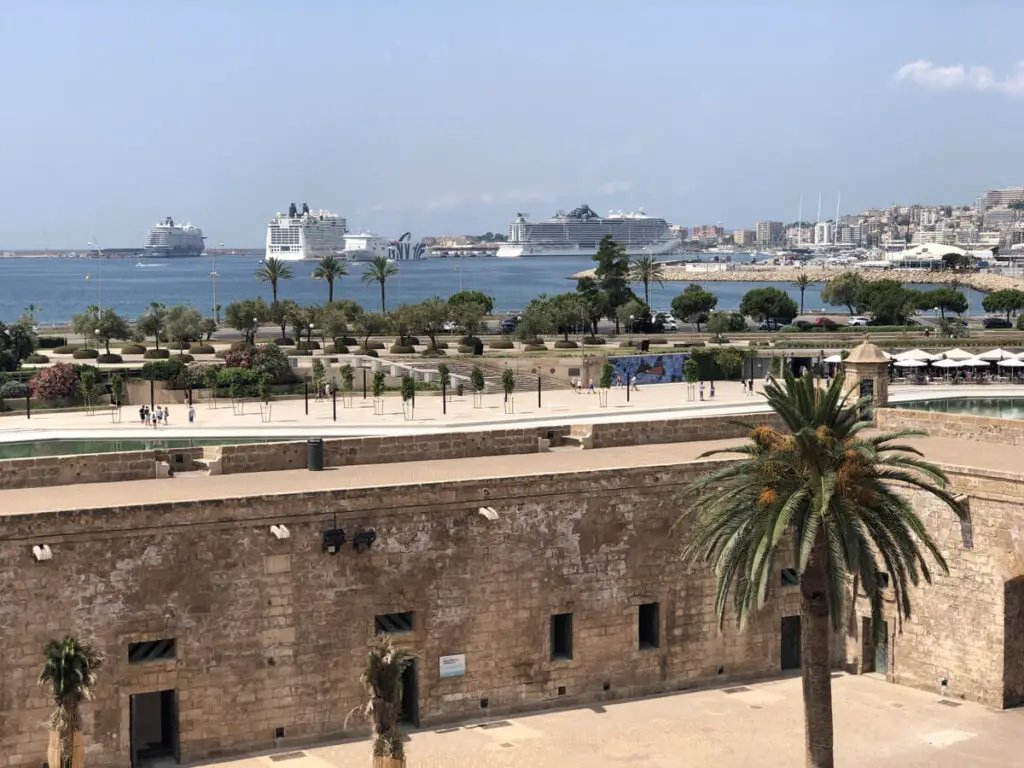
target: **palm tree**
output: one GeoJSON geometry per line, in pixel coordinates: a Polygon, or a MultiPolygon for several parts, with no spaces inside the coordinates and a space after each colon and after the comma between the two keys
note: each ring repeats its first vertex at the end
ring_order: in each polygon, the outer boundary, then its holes
{"type": "Polygon", "coordinates": [[[402,711],[403,673],[414,657],[404,650],[395,647],[390,636],[381,634],[377,636],[368,654],[365,668],[359,679],[368,694],[367,702],[351,711],[365,717],[371,724],[372,731],[374,768],[399,768],[404,765],[404,748],[399,723],[402,711]]]}
{"type": "Polygon", "coordinates": [[[270,283],[272,288],[273,302],[278,301],[278,283],[282,280],[289,280],[293,279],[293,275],[292,268],[287,264],[276,257],[267,257],[256,272],[256,276],[259,282],[264,283],[270,283]]]}
{"type": "Polygon", "coordinates": [[[329,291],[329,296],[328,301],[333,303],[334,282],[347,274],[347,270],[346,266],[342,260],[333,255],[328,255],[320,260],[312,275],[313,280],[322,280],[327,282],[329,291]]]}
{"type": "Polygon", "coordinates": [[[366,269],[361,277],[361,282],[367,284],[378,282],[380,286],[381,304],[381,309],[382,313],[386,312],[385,291],[385,285],[387,280],[398,274],[399,270],[397,266],[385,256],[379,255],[366,265],[366,269]]]}
{"type": "Polygon", "coordinates": [[[813,282],[807,274],[802,271],[794,281],[793,285],[799,289],[800,293],[800,310],[801,316],[804,312],[804,295],[806,290],[813,282]]]}
{"type": "Polygon", "coordinates": [[[51,738],[49,753],[49,764],[55,768],[78,768],[82,765],[83,753],[81,742],[81,703],[93,699],[93,689],[96,683],[96,673],[102,665],[103,657],[88,643],[70,635],[61,640],[52,640],[43,648],[45,662],[38,681],[40,685],[50,685],[55,708],[50,720],[51,738]]]}
{"type": "Polygon", "coordinates": [[[895,609],[900,620],[911,615],[909,586],[932,580],[925,553],[946,573],[946,562],[902,491],[916,490],[939,499],[960,516],[963,510],[946,489],[946,476],[912,447],[898,442],[910,432],[864,436],[860,414],[870,401],[866,398],[852,402],[843,393],[843,376],[837,377],[828,389],[816,386],[809,373],[799,380],[786,371],[783,384],[773,379],[764,391],[769,404],[786,427],[781,431],[765,425],[751,426],[749,444],[709,453],[735,453],[741,456],[688,484],[682,496],[694,511],[692,539],[684,550],[688,561],[712,566],[717,581],[716,610],[721,624],[730,605],[741,627],[770,599],[777,557],[794,564],[800,580],[806,766],[824,768],[833,766],[830,637],[840,630],[846,596],[863,590],[870,603],[877,641],[882,640],[884,587],[879,575],[887,570],[892,586],[895,609]]]}
{"type": "Polygon", "coordinates": [[[644,255],[632,261],[630,267],[630,279],[635,282],[643,283],[645,302],[650,307],[649,288],[651,282],[663,287],[664,269],[662,264],[654,259],[649,253],[644,255]]]}

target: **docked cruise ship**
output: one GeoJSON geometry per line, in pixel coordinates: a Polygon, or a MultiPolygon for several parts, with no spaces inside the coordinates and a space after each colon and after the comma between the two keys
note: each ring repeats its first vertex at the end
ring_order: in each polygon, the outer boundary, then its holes
{"type": "Polygon", "coordinates": [[[146,238],[144,249],[144,256],[151,258],[183,257],[200,256],[204,250],[204,236],[202,230],[189,224],[177,225],[171,216],[151,228],[146,238]]]}
{"type": "Polygon", "coordinates": [[[594,212],[587,204],[568,212],[559,211],[552,218],[538,222],[529,222],[521,212],[509,227],[509,240],[497,250],[497,257],[546,256],[593,256],[602,238],[610,234],[620,246],[624,246],[632,258],[646,254],[663,255],[678,249],[680,243],[664,219],[647,216],[642,210],[634,213],[612,212],[603,217],[594,212]]]}
{"type": "Polygon", "coordinates": [[[278,213],[268,226],[266,244],[266,256],[286,261],[317,260],[329,255],[339,255],[346,249],[346,219],[327,211],[311,211],[306,203],[302,204],[301,213],[292,202],[287,214],[278,213]]]}

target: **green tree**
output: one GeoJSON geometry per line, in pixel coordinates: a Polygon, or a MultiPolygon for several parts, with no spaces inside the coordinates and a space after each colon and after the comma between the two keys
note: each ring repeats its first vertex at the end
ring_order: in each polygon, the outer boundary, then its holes
{"type": "Polygon", "coordinates": [[[334,286],[335,282],[347,274],[347,268],[343,260],[333,255],[329,255],[322,258],[318,263],[311,276],[313,280],[324,281],[328,284],[328,302],[333,302],[334,286]]]}
{"type": "Polygon", "coordinates": [[[585,300],[576,293],[563,293],[552,297],[546,301],[545,309],[551,324],[556,332],[563,334],[564,340],[568,341],[569,335],[582,327],[587,319],[587,308],[585,300]]]}
{"type": "Polygon", "coordinates": [[[59,763],[62,768],[71,768],[76,735],[80,737],[82,726],[81,704],[92,700],[98,672],[103,665],[103,656],[88,642],[70,635],[60,640],[50,640],[43,649],[44,665],[38,680],[38,684],[49,686],[55,708],[50,719],[50,729],[58,733],[61,753],[59,763]]]}
{"type": "Polygon", "coordinates": [[[200,324],[200,331],[203,337],[206,341],[210,341],[213,335],[218,329],[217,322],[212,318],[203,318],[200,324]]]}
{"type": "Polygon", "coordinates": [[[686,359],[683,365],[683,373],[685,381],[690,384],[694,384],[700,380],[700,367],[698,361],[691,356],[686,359]]]}
{"type": "Polygon", "coordinates": [[[507,367],[502,371],[501,382],[504,394],[509,398],[513,393],[515,388],[516,380],[514,371],[510,368],[507,367]]]}
{"type": "Polygon", "coordinates": [[[664,275],[664,265],[653,258],[650,254],[645,254],[631,261],[630,266],[630,279],[634,282],[642,283],[644,290],[644,301],[649,307],[650,303],[649,287],[653,282],[663,287],[664,275]]]}
{"type": "Polygon", "coordinates": [[[743,353],[738,349],[731,347],[724,347],[715,350],[713,354],[713,359],[725,379],[731,379],[738,376],[742,369],[744,358],[743,353]]]}
{"type": "Polygon", "coordinates": [[[534,342],[544,334],[553,331],[554,325],[549,311],[547,295],[543,295],[531,301],[521,314],[515,332],[516,338],[523,343],[529,344],[534,342]]]}
{"type": "Polygon", "coordinates": [[[450,378],[450,368],[443,362],[438,364],[437,369],[439,384],[445,384],[443,385],[449,388],[451,383],[450,378]]]}
{"type": "Polygon", "coordinates": [[[612,364],[608,362],[605,362],[602,367],[599,382],[599,387],[606,389],[611,388],[613,379],[614,369],[612,364]]]}
{"type": "Polygon", "coordinates": [[[964,294],[949,287],[941,287],[936,289],[921,293],[919,308],[925,310],[935,308],[939,309],[941,319],[945,320],[947,311],[956,314],[960,314],[968,310],[968,302],[964,294]]]}
{"type": "Polygon", "coordinates": [[[293,272],[291,267],[287,263],[276,257],[266,257],[255,273],[258,281],[262,283],[270,283],[272,290],[272,302],[276,303],[278,299],[279,282],[293,279],[293,272]]]}
{"type": "Polygon", "coordinates": [[[625,325],[630,332],[638,332],[651,327],[652,319],[652,315],[649,307],[638,298],[634,298],[624,304],[620,305],[616,311],[617,321],[625,325]]]}
{"type": "Polygon", "coordinates": [[[372,393],[375,398],[379,398],[382,397],[385,391],[385,376],[383,371],[379,370],[374,373],[372,381],[372,393]]]}
{"type": "Polygon", "coordinates": [[[986,312],[997,313],[1005,313],[1008,320],[1015,314],[1024,309],[1024,291],[1013,289],[1006,289],[993,292],[983,298],[982,305],[986,312]]]}
{"type": "Polygon", "coordinates": [[[764,387],[768,403],[785,427],[750,426],[750,443],[705,453],[739,455],[687,485],[679,499],[693,535],[684,553],[689,563],[712,569],[718,583],[715,604],[720,624],[731,611],[741,627],[775,595],[778,563],[794,565],[799,577],[806,766],[820,768],[833,766],[833,724],[831,691],[832,637],[843,629],[848,586],[867,595],[877,636],[883,624],[884,587],[878,575],[887,571],[893,592],[891,607],[901,619],[911,616],[911,586],[932,580],[925,553],[945,572],[946,562],[905,494],[908,488],[940,501],[959,515],[963,512],[947,488],[945,475],[902,441],[914,432],[865,436],[862,431],[870,425],[859,417],[871,400],[849,401],[841,375],[825,390],[809,374],[797,380],[787,371],[783,382],[773,381],[764,387]]]}
{"type": "Polygon", "coordinates": [[[450,296],[448,302],[451,307],[454,315],[458,313],[459,308],[467,304],[475,304],[480,306],[483,310],[483,315],[489,315],[493,312],[494,306],[494,299],[480,291],[461,291],[450,296]]]}
{"type": "Polygon", "coordinates": [[[83,401],[87,406],[91,406],[96,393],[97,385],[96,369],[91,366],[83,366],[80,376],[80,384],[83,401]]]}
{"type": "Polygon", "coordinates": [[[620,331],[620,322],[617,312],[618,308],[633,298],[633,294],[629,287],[630,262],[626,249],[617,243],[611,235],[605,235],[600,242],[597,252],[592,258],[597,264],[595,275],[600,290],[604,293],[607,304],[605,317],[615,322],[615,333],[620,331]]]}
{"type": "Polygon", "coordinates": [[[313,358],[311,377],[314,390],[317,393],[322,392],[326,379],[326,370],[321,358],[313,358]]]}
{"type": "Polygon", "coordinates": [[[471,386],[475,392],[479,393],[483,391],[485,387],[485,380],[482,372],[479,366],[474,366],[471,371],[470,376],[470,382],[471,386]]]}
{"type": "Polygon", "coordinates": [[[362,349],[368,349],[368,344],[371,336],[383,334],[388,328],[388,323],[386,318],[382,315],[378,313],[363,313],[356,318],[354,325],[354,330],[363,340],[362,345],[362,349]]]}
{"type": "Polygon", "coordinates": [[[244,338],[247,344],[251,346],[255,343],[255,336],[261,324],[266,321],[269,313],[268,308],[262,298],[239,300],[230,304],[225,308],[225,319],[229,327],[244,334],[244,338]]]}
{"type": "Polygon", "coordinates": [[[349,326],[347,318],[342,308],[335,303],[329,303],[322,308],[320,314],[320,328],[325,338],[330,338],[336,349],[340,349],[344,345],[343,338],[349,333],[349,326]]]}
{"type": "Polygon", "coordinates": [[[99,318],[100,311],[97,305],[90,305],[84,312],[73,315],[71,326],[73,333],[83,336],[85,347],[88,348],[91,340],[95,340],[95,331],[99,318]]]}
{"type": "Polygon", "coordinates": [[[577,292],[583,300],[586,308],[586,319],[590,332],[597,335],[600,320],[608,314],[609,309],[608,298],[594,278],[590,277],[584,277],[577,280],[577,292]]]}
{"type": "Polygon", "coordinates": [[[107,308],[98,314],[93,334],[98,342],[104,344],[106,354],[110,354],[109,344],[112,339],[125,340],[131,338],[132,330],[128,321],[119,315],[111,308],[107,308]]]}
{"type": "Polygon", "coordinates": [[[270,402],[271,396],[271,390],[272,380],[270,374],[264,373],[258,377],[258,396],[261,402],[266,405],[270,402]]]}
{"type": "Polygon", "coordinates": [[[203,317],[197,309],[183,304],[178,304],[167,310],[166,321],[166,333],[168,338],[177,344],[178,349],[182,349],[186,343],[201,340],[203,335],[203,317]]]}
{"type": "Polygon", "coordinates": [[[921,301],[921,292],[905,288],[900,281],[889,279],[864,282],[856,299],[856,305],[871,313],[876,321],[884,325],[903,325],[917,311],[921,301]]]}
{"type": "Polygon", "coordinates": [[[292,325],[295,336],[296,342],[300,342],[303,335],[305,335],[307,348],[312,343],[312,334],[321,318],[321,308],[316,305],[307,305],[303,306],[296,306],[290,314],[289,319],[292,325]]]}
{"type": "Polygon", "coordinates": [[[449,307],[452,313],[452,319],[465,333],[467,337],[476,337],[484,328],[484,317],[487,313],[483,306],[474,302],[463,302],[453,306],[449,303],[449,307]]]}
{"type": "Polygon", "coordinates": [[[713,312],[708,320],[707,330],[715,339],[719,343],[723,342],[727,333],[736,332],[741,332],[746,329],[746,323],[741,315],[737,313],[721,312],[713,312]]]}
{"type": "Polygon", "coordinates": [[[368,654],[365,668],[359,679],[368,696],[367,702],[355,710],[370,723],[373,756],[391,758],[404,764],[404,747],[402,734],[399,726],[402,710],[403,673],[414,657],[410,653],[395,647],[390,636],[381,634],[376,637],[368,654]]]}
{"type": "Polygon", "coordinates": [[[38,343],[38,338],[33,326],[23,318],[9,326],[0,321],[0,371],[13,371],[19,368],[21,362],[34,352],[38,343]]]}
{"type": "Polygon", "coordinates": [[[402,346],[412,346],[408,339],[412,336],[417,320],[414,309],[412,305],[400,305],[384,318],[387,325],[388,330],[396,336],[395,344],[402,346]]]}
{"type": "Polygon", "coordinates": [[[428,350],[437,350],[437,338],[443,332],[445,323],[450,319],[452,310],[450,304],[437,297],[426,300],[412,307],[412,315],[414,327],[430,339],[428,350]]]}
{"type": "Polygon", "coordinates": [[[365,284],[378,283],[380,292],[381,304],[381,312],[386,313],[386,307],[385,288],[387,281],[399,274],[399,268],[393,262],[383,255],[379,255],[367,264],[360,280],[365,284]]]}
{"type": "Polygon", "coordinates": [[[403,401],[409,401],[413,399],[415,395],[415,381],[411,375],[406,374],[402,376],[401,385],[401,393],[403,401]]]}
{"type": "Polygon", "coordinates": [[[122,374],[118,372],[113,374],[110,381],[111,385],[111,395],[114,404],[119,406],[123,404],[124,400],[124,378],[122,374]]]}
{"type": "Polygon", "coordinates": [[[287,338],[287,327],[297,315],[299,308],[298,304],[294,300],[275,301],[270,306],[267,315],[267,319],[280,328],[280,339],[283,340],[287,338]]]}
{"type": "Polygon", "coordinates": [[[353,388],[354,378],[354,368],[349,364],[345,364],[340,369],[340,375],[342,382],[343,389],[350,392],[353,388]]]}
{"type": "Polygon", "coordinates": [[[778,288],[769,286],[756,288],[749,291],[743,296],[740,306],[740,312],[745,316],[751,317],[759,321],[770,319],[776,320],[789,321],[796,317],[798,308],[796,304],[785,292],[778,288]]]}
{"type": "Polygon", "coordinates": [[[857,272],[852,270],[843,273],[827,281],[823,287],[821,297],[824,302],[833,306],[845,306],[851,315],[854,314],[857,298],[865,283],[863,277],[857,272]]]}
{"type": "Polygon", "coordinates": [[[150,336],[154,338],[156,348],[160,349],[160,342],[167,340],[167,329],[168,311],[165,304],[153,301],[136,323],[136,329],[145,336],[150,336]]]}
{"type": "Polygon", "coordinates": [[[800,292],[800,299],[799,312],[802,316],[804,312],[804,307],[805,291],[813,282],[809,276],[805,273],[801,272],[794,281],[793,284],[800,292]]]}
{"type": "Polygon", "coordinates": [[[674,315],[682,320],[695,324],[698,332],[700,331],[700,324],[714,308],[718,302],[718,298],[697,284],[691,282],[681,294],[673,299],[671,305],[674,315]]]}

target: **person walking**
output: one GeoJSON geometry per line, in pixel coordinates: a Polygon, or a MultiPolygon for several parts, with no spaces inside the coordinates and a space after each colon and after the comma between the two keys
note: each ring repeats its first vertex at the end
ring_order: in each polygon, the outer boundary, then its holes
{"type": "Polygon", "coordinates": [[[190,405],[188,411],[188,421],[190,424],[194,422],[195,418],[195,410],[194,406],[190,405]]]}
{"type": "Polygon", "coordinates": [[[169,425],[169,410],[167,406],[163,406],[163,412],[162,417],[164,425],[169,425]]]}
{"type": "Polygon", "coordinates": [[[704,396],[705,390],[703,380],[699,384],[699,400],[704,402],[704,396]]]}
{"type": "Polygon", "coordinates": [[[715,395],[715,385],[713,380],[710,384],[710,398],[713,399],[715,395]]]}

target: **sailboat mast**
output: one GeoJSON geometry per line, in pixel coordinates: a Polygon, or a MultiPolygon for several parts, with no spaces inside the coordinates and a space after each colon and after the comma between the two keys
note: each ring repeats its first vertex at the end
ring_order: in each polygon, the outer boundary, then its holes
{"type": "Polygon", "coordinates": [[[840,208],[841,196],[841,192],[837,190],[837,201],[835,222],[834,235],[834,244],[838,247],[839,221],[840,208]]]}
{"type": "Polygon", "coordinates": [[[800,247],[802,243],[802,214],[803,198],[801,194],[799,206],[798,220],[797,224],[798,226],[798,247],[800,247]]]}

